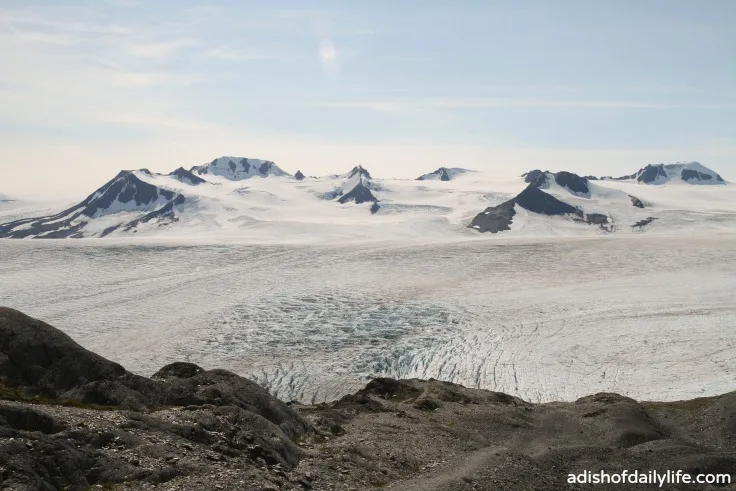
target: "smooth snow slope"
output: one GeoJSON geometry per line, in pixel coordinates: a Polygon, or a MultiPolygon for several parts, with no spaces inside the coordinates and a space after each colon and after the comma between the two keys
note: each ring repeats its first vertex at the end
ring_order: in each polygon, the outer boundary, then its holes
{"type": "MultiPolygon", "coordinates": [[[[318,401],[332,399],[364,385],[370,376],[431,377],[514,394],[533,401],[570,400],[593,392],[610,391],[645,399],[680,399],[731,391],[736,377],[736,304],[736,234],[660,236],[643,235],[612,238],[528,240],[507,239],[428,244],[410,241],[324,246],[195,245],[168,241],[0,241],[0,302],[61,327],[83,345],[146,375],[171,361],[186,360],[211,368],[220,367],[253,377],[284,400],[318,401]]],[[[407,197],[415,189],[407,184],[407,197]]]]}

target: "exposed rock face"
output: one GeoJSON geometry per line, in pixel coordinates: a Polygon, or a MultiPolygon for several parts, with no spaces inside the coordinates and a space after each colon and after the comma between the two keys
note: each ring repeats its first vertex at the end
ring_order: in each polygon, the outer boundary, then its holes
{"type": "Polygon", "coordinates": [[[632,228],[637,229],[641,229],[658,219],[655,217],[648,217],[644,219],[639,221],[632,225],[632,228]]]}
{"type": "Polygon", "coordinates": [[[494,207],[490,207],[485,210],[474,218],[469,226],[481,232],[497,233],[502,231],[511,230],[510,226],[516,213],[515,207],[516,201],[512,199],[494,207]]]}
{"type": "Polygon", "coordinates": [[[645,206],[643,202],[639,199],[631,195],[629,195],[630,198],[633,206],[639,208],[645,208],[645,206]]]}
{"type": "Polygon", "coordinates": [[[378,201],[368,188],[363,184],[361,183],[352,188],[348,193],[344,194],[338,198],[338,202],[342,204],[349,202],[354,202],[357,204],[359,204],[371,201],[372,202],[378,201]]]}
{"type": "MultiPolygon", "coordinates": [[[[13,238],[36,237],[49,238],[82,237],[86,226],[91,218],[123,211],[136,211],[153,213],[153,215],[141,217],[138,224],[158,218],[171,217],[175,205],[181,205],[186,201],[183,195],[154,185],[144,181],[132,171],[121,171],[117,176],[90,195],[80,203],[52,216],[27,218],[0,225],[0,237],[13,238]]],[[[126,224],[120,224],[114,228],[124,227],[126,224]]]]}
{"type": "Polygon", "coordinates": [[[539,178],[546,175],[549,171],[543,171],[536,169],[525,173],[521,175],[526,183],[533,184],[537,182],[539,178]]]}
{"type": "Polygon", "coordinates": [[[573,173],[563,171],[555,173],[555,182],[562,187],[566,188],[575,194],[582,195],[590,195],[590,190],[588,184],[588,180],[573,173]]]}
{"type": "Polygon", "coordinates": [[[657,165],[648,165],[644,168],[639,171],[636,176],[637,181],[650,184],[656,182],[660,178],[665,179],[667,178],[667,174],[664,168],[664,164],[657,165]]]}
{"type": "MultiPolygon", "coordinates": [[[[102,385],[131,376],[122,367],[90,352],[50,326],[7,308],[0,313],[0,424],[0,488],[22,491],[111,488],[131,491],[147,489],[212,491],[233,489],[274,490],[371,490],[379,488],[404,491],[523,490],[550,491],[583,489],[585,485],[568,485],[568,476],[585,470],[610,472],[679,469],[688,474],[736,474],[736,393],[678,402],[640,402],[613,393],[600,393],[569,402],[533,404],[506,394],[470,388],[436,380],[372,379],[364,389],[333,402],[314,406],[288,406],[246,385],[240,377],[220,370],[207,371],[190,363],[167,364],[152,379],[140,378],[164,393],[168,405],[149,411],[89,407],[59,399],[36,398],[8,385],[15,381],[34,393],[97,384],[100,392],[110,389],[102,385]],[[68,377],[57,373],[70,370],[68,377]]],[[[726,487],[699,487],[689,484],[666,489],[731,489],[726,487]]],[[[603,484],[600,489],[612,491],[629,487],[603,484]]]]}
{"type": "Polygon", "coordinates": [[[191,172],[198,175],[210,174],[224,177],[231,180],[241,180],[254,177],[285,176],[288,174],[271,161],[236,157],[221,157],[214,160],[208,164],[192,167],[191,172]]]}
{"type": "Polygon", "coordinates": [[[456,175],[465,173],[470,171],[466,169],[458,168],[453,168],[441,167],[430,173],[420,176],[415,179],[420,181],[429,180],[451,181],[456,175]]]}
{"type": "Polygon", "coordinates": [[[588,180],[576,174],[570,172],[564,171],[553,173],[547,171],[543,172],[537,169],[523,174],[525,181],[535,187],[543,189],[549,187],[549,180],[552,179],[560,186],[577,195],[586,196],[590,196],[590,189],[588,185],[588,180]]]}
{"type": "MultiPolygon", "coordinates": [[[[709,174],[700,172],[696,170],[688,169],[682,169],[681,176],[682,180],[687,181],[709,181],[713,180],[713,176],[709,174]]],[[[716,180],[723,181],[721,177],[716,175],[716,180]]]]}
{"type": "Polygon", "coordinates": [[[295,173],[294,177],[295,179],[300,181],[304,179],[305,179],[305,175],[299,170],[295,173]]]}
{"type": "Polygon", "coordinates": [[[371,190],[373,186],[369,172],[361,166],[356,166],[348,173],[342,176],[344,178],[344,182],[332,192],[325,195],[325,199],[335,199],[342,204],[353,202],[357,204],[372,202],[370,210],[372,214],[377,212],[380,207],[378,200],[373,194],[371,190]]]}
{"type": "Polygon", "coordinates": [[[528,186],[514,198],[497,206],[489,207],[474,218],[469,227],[479,231],[495,233],[510,230],[510,226],[516,213],[515,204],[531,212],[551,216],[561,216],[568,215],[575,220],[591,224],[599,225],[603,230],[612,231],[612,226],[606,215],[595,213],[587,214],[582,210],[562,201],[539,189],[538,185],[545,177],[544,173],[538,177],[537,181],[528,186]]]}
{"type": "Polygon", "coordinates": [[[198,176],[187,170],[182,167],[181,166],[167,175],[174,177],[183,182],[188,184],[195,185],[206,183],[206,181],[198,176]]]}
{"type": "Polygon", "coordinates": [[[725,184],[725,181],[717,173],[697,162],[680,162],[680,163],[648,165],[634,174],[617,178],[607,177],[603,179],[620,180],[635,180],[640,183],[656,185],[678,180],[693,184],[725,184]]]}
{"type": "Polygon", "coordinates": [[[83,348],[59,330],[12,309],[0,308],[0,383],[21,389],[30,394],[40,394],[48,397],[76,400],[86,404],[118,406],[141,410],[170,405],[232,405],[259,415],[277,425],[291,437],[301,435],[307,427],[290,408],[271,396],[256,383],[223,370],[206,371],[193,365],[170,365],[162,369],[153,380],[127,372],[123,367],[83,348]]]}
{"type": "Polygon", "coordinates": [[[371,179],[371,176],[369,172],[361,166],[359,165],[360,166],[355,166],[346,176],[348,179],[353,177],[357,175],[359,175],[368,179],[371,179]]]}
{"type": "Polygon", "coordinates": [[[112,380],[123,376],[127,373],[123,367],[83,348],[62,332],[49,325],[11,309],[0,308],[0,383],[11,386],[23,387],[30,392],[55,397],[76,387],[100,380],[112,380]]]}
{"type": "Polygon", "coordinates": [[[559,200],[553,196],[539,189],[532,184],[526,188],[514,198],[515,202],[524,208],[532,212],[547,215],[556,215],[577,214],[579,210],[573,206],[559,200]]]}

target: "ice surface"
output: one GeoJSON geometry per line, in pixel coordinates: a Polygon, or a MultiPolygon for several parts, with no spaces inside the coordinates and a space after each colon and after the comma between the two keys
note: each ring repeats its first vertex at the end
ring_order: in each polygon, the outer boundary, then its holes
{"type": "MultiPolygon", "coordinates": [[[[0,241],[0,303],[53,323],[85,346],[147,376],[170,361],[187,360],[209,368],[222,367],[254,378],[281,398],[308,401],[329,400],[359,388],[372,376],[431,377],[505,392],[535,401],[568,400],[599,391],[612,391],[643,399],[680,399],[732,391],[736,377],[736,234],[595,236],[588,238],[466,239],[442,242],[414,239],[356,242],[345,245],[251,245],[168,240],[132,240],[0,241]]],[[[538,221],[521,210],[513,226],[541,233],[553,221],[538,221]]]]}

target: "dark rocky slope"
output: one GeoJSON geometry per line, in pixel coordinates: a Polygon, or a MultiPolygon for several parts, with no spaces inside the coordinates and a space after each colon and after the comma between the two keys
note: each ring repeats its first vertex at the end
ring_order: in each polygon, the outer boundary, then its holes
{"type": "MultiPolygon", "coordinates": [[[[585,471],[682,470],[687,473],[736,473],[736,393],[673,403],[643,403],[615,394],[598,394],[570,402],[532,404],[505,394],[467,388],[441,381],[374,379],[362,390],[332,403],[313,406],[285,405],[248,380],[222,370],[207,371],[188,363],[169,364],[151,378],[135,376],[120,366],[86,350],[58,330],[11,309],[0,310],[0,488],[19,490],[91,489],[230,490],[364,490],[385,489],[401,491],[541,490],[591,489],[590,485],[568,485],[567,474],[585,471]]],[[[595,485],[600,490],[657,489],[650,485],[595,485]]],[[[734,489],[693,485],[672,485],[664,489],[734,489]]]]}
{"type": "MultiPolygon", "coordinates": [[[[121,223],[102,232],[101,237],[123,226],[128,231],[139,224],[159,219],[163,225],[177,220],[173,211],[175,206],[184,204],[186,200],[185,196],[176,192],[156,186],[142,180],[132,171],[121,171],[118,175],[91,194],[81,202],[52,216],[26,218],[6,223],[0,225],[0,238],[20,238],[31,237],[54,238],[77,238],[86,236],[85,229],[88,223],[98,216],[117,213],[121,211],[137,211],[145,214],[133,222],[121,223]]],[[[150,175],[150,171],[142,168],[139,172],[150,175]]]]}
{"type": "Polygon", "coordinates": [[[495,233],[508,230],[516,213],[515,204],[531,212],[549,216],[569,216],[574,220],[601,226],[605,230],[609,230],[610,226],[607,215],[593,213],[586,214],[582,210],[562,201],[551,195],[541,190],[539,184],[541,180],[545,178],[543,173],[534,183],[529,184],[523,191],[513,198],[499,205],[490,207],[474,217],[469,227],[479,231],[495,233]]]}

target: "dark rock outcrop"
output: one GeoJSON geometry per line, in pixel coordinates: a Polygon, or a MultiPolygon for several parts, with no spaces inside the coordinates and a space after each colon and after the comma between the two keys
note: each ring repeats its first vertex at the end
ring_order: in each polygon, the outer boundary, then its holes
{"type": "Polygon", "coordinates": [[[554,174],[556,183],[572,192],[572,193],[582,195],[589,195],[590,191],[588,184],[588,180],[573,173],[562,171],[554,174]]]}
{"type": "Polygon", "coordinates": [[[45,323],[27,316],[13,309],[0,308],[0,383],[5,385],[24,388],[30,392],[56,397],[73,388],[89,383],[101,380],[113,380],[125,375],[126,371],[123,367],[83,348],[62,332],[45,323]]]}
{"type": "Polygon", "coordinates": [[[521,175],[524,177],[524,181],[529,184],[533,184],[537,182],[539,178],[546,175],[549,171],[543,171],[536,169],[525,173],[521,175]]]}
{"type": "Polygon", "coordinates": [[[361,166],[359,165],[357,166],[356,166],[348,173],[347,178],[349,178],[353,177],[358,174],[368,179],[371,179],[371,176],[369,172],[361,166]]]}
{"type": "Polygon", "coordinates": [[[510,200],[493,207],[488,208],[474,217],[469,227],[479,231],[495,233],[510,230],[510,226],[516,213],[515,204],[531,212],[543,215],[554,216],[563,216],[568,215],[576,221],[597,225],[606,231],[612,231],[612,225],[606,215],[595,213],[586,214],[583,210],[566,203],[543,191],[537,185],[540,180],[546,178],[543,173],[535,183],[531,184],[515,197],[510,200]]]}
{"type": "Polygon", "coordinates": [[[170,176],[174,177],[183,182],[193,185],[197,185],[202,184],[207,182],[198,176],[194,174],[190,171],[183,168],[184,167],[180,167],[168,174],[170,176]]]}
{"type": "Polygon", "coordinates": [[[548,171],[543,172],[540,170],[536,169],[522,175],[527,183],[531,184],[535,187],[545,189],[549,184],[549,179],[552,178],[560,186],[577,195],[589,196],[590,192],[587,179],[571,172],[563,171],[552,173],[548,171]]]}
{"type": "Polygon", "coordinates": [[[357,204],[368,202],[378,202],[377,198],[372,193],[369,188],[362,183],[359,183],[348,192],[338,198],[338,202],[342,204],[350,202],[354,202],[357,204]]]}
{"type": "Polygon", "coordinates": [[[516,213],[514,208],[516,203],[515,198],[496,206],[488,208],[474,218],[469,226],[481,232],[497,233],[503,231],[510,230],[510,226],[516,213]]]}
{"type": "MultiPolygon", "coordinates": [[[[35,397],[20,390],[58,392],[113,381],[129,384],[124,368],[88,351],[52,327],[10,309],[0,308],[0,459],[0,488],[23,491],[108,488],[134,490],[155,488],[212,491],[232,489],[387,489],[453,491],[471,489],[478,491],[530,489],[548,491],[583,489],[586,485],[569,485],[567,476],[589,470],[609,472],[678,469],[689,475],[720,474],[731,478],[736,472],[736,393],[677,402],[641,402],[616,394],[603,392],[568,402],[534,404],[509,395],[436,380],[375,378],[358,392],[331,403],[287,406],[263,391],[257,392],[236,375],[220,370],[207,371],[188,362],[166,365],[149,381],[169,404],[146,412],[85,406],[79,401],[35,397]],[[277,423],[278,417],[263,410],[269,406],[292,424],[277,423]],[[15,393],[6,384],[16,382],[15,393]],[[69,369],[69,376],[55,373],[69,369]]],[[[727,486],[673,485],[666,489],[731,489],[727,486]]],[[[625,485],[602,485],[601,490],[630,489],[625,485]]]]}
{"type": "Polygon", "coordinates": [[[629,195],[630,198],[633,206],[639,208],[645,208],[645,206],[643,202],[639,199],[631,195],[629,195]]]}
{"type": "Polygon", "coordinates": [[[664,168],[664,164],[660,164],[658,165],[648,165],[644,168],[639,171],[636,178],[638,182],[650,184],[655,182],[659,178],[667,179],[667,174],[664,168]]]}
{"type": "MultiPolygon", "coordinates": [[[[714,179],[710,174],[702,173],[696,170],[690,169],[683,169],[681,172],[681,179],[685,181],[711,181],[714,179]]],[[[716,175],[715,179],[718,181],[723,182],[723,180],[720,175],[716,175]]]]}
{"type": "Polygon", "coordinates": [[[441,167],[430,173],[420,176],[415,179],[421,181],[431,179],[435,179],[439,178],[440,181],[451,181],[451,176],[446,167],[441,167]]]}
{"type": "Polygon", "coordinates": [[[256,383],[224,370],[205,370],[191,364],[175,364],[164,367],[151,379],[130,373],[121,366],[83,348],[58,329],[12,309],[0,308],[0,384],[18,388],[30,394],[39,394],[58,399],[78,401],[84,404],[125,407],[137,410],[145,410],[161,406],[205,405],[234,406],[261,416],[280,427],[290,437],[298,436],[308,429],[290,407],[274,398],[256,383]]]}
{"type": "Polygon", "coordinates": [[[641,229],[658,219],[655,217],[648,217],[644,219],[639,221],[632,225],[632,228],[637,229],[641,229]]]}
{"type": "Polygon", "coordinates": [[[304,179],[305,179],[305,175],[299,170],[295,173],[294,177],[295,179],[300,181],[304,179]]]}

